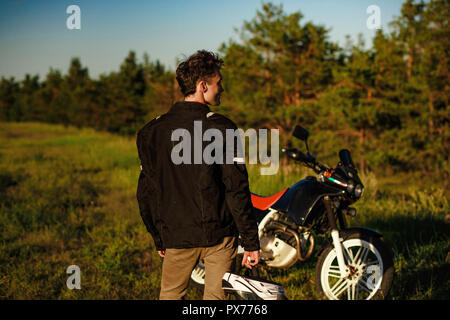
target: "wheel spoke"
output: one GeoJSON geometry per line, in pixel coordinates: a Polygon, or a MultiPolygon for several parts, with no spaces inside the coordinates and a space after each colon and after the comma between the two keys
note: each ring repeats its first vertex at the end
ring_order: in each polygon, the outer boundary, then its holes
{"type": "Polygon", "coordinates": [[[330,277],[341,278],[341,274],[340,271],[339,266],[330,266],[328,272],[328,276],[330,277]]]}
{"type": "Polygon", "coordinates": [[[358,265],[359,265],[364,262],[367,257],[367,256],[369,252],[369,248],[364,247],[362,246],[358,252],[357,257],[355,259],[355,264],[358,265]]]}
{"type": "Polygon", "coordinates": [[[337,271],[331,270],[328,272],[328,276],[331,277],[337,278],[341,278],[341,274],[340,271],[337,271]]]}
{"type": "Polygon", "coordinates": [[[336,282],[334,286],[330,289],[331,293],[337,298],[339,298],[339,297],[347,288],[349,284],[347,280],[345,278],[341,278],[340,280],[336,282]]]}
{"type": "Polygon", "coordinates": [[[344,249],[343,252],[345,257],[347,261],[348,262],[346,263],[351,265],[355,263],[355,258],[353,257],[353,253],[351,249],[350,248],[346,249],[348,248],[342,248],[344,249]]]}
{"type": "Polygon", "coordinates": [[[363,263],[365,262],[370,251],[368,247],[367,249],[365,246],[363,253],[362,252],[361,258],[358,263],[359,264],[363,263]]]}
{"type": "Polygon", "coordinates": [[[355,255],[353,262],[355,265],[357,262],[357,260],[361,252],[364,247],[362,246],[361,245],[355,255]]]}
{"type": "Polygon", "coordinates": [[[369,289],[367,285],[366,281],[365,281],[361,278],[358,282],[357,284],[359,287],[360,288],[364,291],[365,291],[370,294],[373,291],[369,289]]]}
{"type": "Polygon", "coordinates": [[[350,300],[357,300],[358,298],[357,288],[357,284],[355,283],[353,283],[348,286],[347,295],[347,299],[350,300]]]}
{"type": "Polygon", "coordinates": [[[379,265],[379,261],[377,260],[371,260],[366,262],[362,264],[361,265],[361,266],[366,267],[367,267],[371,265],[379,265]]]}
{"type": "Polygon", "coordinates": [[[357,282],[355,285],[355,299],[353,300],[359,300],[359,287],[357,282]]]}

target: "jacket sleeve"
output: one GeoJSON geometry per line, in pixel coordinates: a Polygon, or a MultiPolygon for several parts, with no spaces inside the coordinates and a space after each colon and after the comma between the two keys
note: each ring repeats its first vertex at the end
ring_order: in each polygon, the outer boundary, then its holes
{"type": "MultiPolygon", "coordinates": [[[[225,186],[225,200],[232,214],[242,240],[242,245],[246,251],[255,251],[260,249],[257,224],[255,214],[251,200],[251,196],[249,186],[248,175],[245,164],[245,158],[240,160],[233,156],[233,160],[237,160],[227,164],[226,157],[226,148],[224,148],[225,152],[223,156],[223,164],[220,165],[222,170],[222,181],[225,186]]],[[[240,143],[240,139],[235,139],[233,151],[227,150],[235,155],[236,155],[238,143],[240,143]]],[[[232,123],[232,129],[236,130],[238,128],[232,123]]]]}
{"type": "Polygon", "coordinates": [[[153,212],[155,207],[152,205],[155,200],[151,198],[153,195],[146,180],[150,177],[146,177],[144,168],[149,167],[150,163],[150,151],[147,147],[141,136],[141,132],[138,132],[137,139],[137,146],[139,157],[141,161],[141,171],[138,182],[137,192],[136,194],[140,212],[143,221],[148,231],[151,235],[154,241],[157,250],[161,250],[165,249],[158,231],[154,224],[154,218],[155,212],[153,212]]]}

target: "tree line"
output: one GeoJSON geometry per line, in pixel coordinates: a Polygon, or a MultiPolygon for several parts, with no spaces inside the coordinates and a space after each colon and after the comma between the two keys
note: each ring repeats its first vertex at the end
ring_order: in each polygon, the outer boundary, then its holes
{"type": "MultiPolygon", "coordinates": [[[[357,154],[359,170],[384,170],[390,173],[415,170],[443,177],[447,184],[450,167],[448,162],[449,154],[449,34],[450,0],[415,1],[408,0],[403,3],[400,15],[391,22],[389,31],[378,30],[368,50],[361,36],[355,41],[349,38],[343,47],[329,40],[329,28],[305,20],[301,12],[285,13],[281,4],[263,3],[252,20],[244,22],[238,33],[239,38],[222,44],[219,51],[225,62],[222,73],[225,92],[220,110],[229,116],[242,128],[279,128],[283,144],[289,144],[288,138],[295,124],[300,124],[314,132],[316,152],[330,158],[335,145],[346,146],[357,154]]],[[[44,80],[27,74],[22,81],[2,78],[0,82],[0,121],[39,121],[89,127],[131,136],[148,121],[167,110],[176,101],[182,99],[174,74],[158,61],[152,63],[146,54],[141,62],[131,50],[116,73],[103,74],[97,79],[91,79],[78,58],[73,58],[67,74],[51,69],[44,80]]]]}
{"type": "Polygon", "coordinates": [[[159,61],[151,62],[145,53],[143,62],[138,62],[135,52],[131,51],[120,66],[119,71],[100,75],[98,79],[90,79],[87,67],[83,67],[79,58],[72,58],[67,75],[63,75],[60,71],[51,69],[44,80],[40,81],[38,75],[32,76],[28,74],[19,83],[12,78],[8,79],[3,78],[0,82],[0,120],[5,121],[38,121],[52,123],[58,123],[80,127],[92,127],[99,130],[104,130],[125,135],[132,135],[144,124],[153,113],[166,109],[177,97],[173,96],[174,92],[174,75],[163,66],[159,61]]]}

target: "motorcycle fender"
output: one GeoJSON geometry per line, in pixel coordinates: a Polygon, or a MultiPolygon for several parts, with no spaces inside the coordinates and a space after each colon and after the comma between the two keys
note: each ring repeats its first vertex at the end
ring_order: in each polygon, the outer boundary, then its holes
{"type": "MultiPolygon", "coordinates": [[[[344,240],[348,237],[353,234],[361,234],[363,233],[368,234],[375,237],[381,238],[382,234],[372,229],[364,227],[353,227],[355,228],[351,228],[339,231],[340,238],[344,239],[344,240]]],[[[329,246],[333,245],[331,241],[327,238],[322,245],[315,255],[317,257],[319,257],[322,252],[329,246]]]]}

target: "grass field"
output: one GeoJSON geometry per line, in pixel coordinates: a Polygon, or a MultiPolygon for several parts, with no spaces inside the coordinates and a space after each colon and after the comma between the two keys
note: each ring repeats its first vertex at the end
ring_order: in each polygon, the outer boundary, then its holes
{"type": "MultiPolygon", "coordinates": [[[[139,162],[134,138],[125,138],[92,130],[37,123],[0,123],[0,297],[4,299],[157,299],[159,292],[161,261],[141,220],[135,195],[139,170],[139,162]],[[81,290],[69,290],[65,284],[69,275],[65,271],[69,265],[78,265],[81,271],[81,290]]],[[[362,177],[366,190],[363,199],[355,205],[358,211],[357,217],[349,221],[352,226],[367,226],[382,233],[394,252],[395,278],[389,299],[450,299],[450,216],[448,191],[418,176],[400,175],[396,176],[378,177],[370,172],[362,177]]],[[[314,283],[315,257],[305,263],[296,263],[290,270],[271,270],[274,281],[280,282],[286,290],[289,299],[316,299],[314,283]]],[[[275,176],[260,176],[258,167],[248,166],[252,191],[261,194],[269,194],[277,192],[313,172],[291,166],[284,168],[275,176]]],[[[187,299],[200,299],[202,294],[198,288],[189,288],[187,299]]]]}

